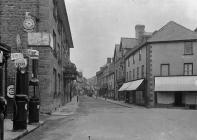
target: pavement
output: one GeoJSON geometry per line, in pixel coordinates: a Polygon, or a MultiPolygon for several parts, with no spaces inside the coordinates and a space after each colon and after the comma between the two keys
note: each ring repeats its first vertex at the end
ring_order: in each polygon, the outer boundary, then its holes
{"type": "Polygon", "coordinates": [[[25,130],[13,131],[13,121],[10,119],[5,119],[4,122],[4,140],[18,140],[28,134],[32,132],[41,126],[45,124],[46,121],[52,119],[56,118],[56,116],[68,116],[73,114],[76,110],[78,106],[77,99],[76,95],[75,97],[72,98],[72,101],[67,104],[66,105],[59,108],[50,115],[44,114],[40,114],[40,119],[39,123],[35,123],[30,125],[30,124],[27,125],[27,129],[25,130]]]}
{"type": "Polygon", "coordinates": [[[146,107],[133,104],[124,103],[126,102],[124,101],[120,101],[109,99],[106,98],[106,99],[102,97],[99,97],[93,96],[93,98],[107,101],[108,102],[116,104],[124,107],[133,108],[146,108],[146,107]]]}

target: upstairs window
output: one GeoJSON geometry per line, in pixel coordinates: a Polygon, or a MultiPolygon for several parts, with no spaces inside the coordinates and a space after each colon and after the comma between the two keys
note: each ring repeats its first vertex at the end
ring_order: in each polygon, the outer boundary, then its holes
{"type": "Polygon", "coordinates": [[[193,75],[193,64],[191,63],[185,63],[184,66],[184,75],[193,75]]]}
{"type": "Polygon", "coordinates": [[[144,65],[142,65],[141,68],[141,75],[143,79],[144,77],[144,65]]]}
{"type": "Polygon", "coordinates": [[[133,80],[135,80],[135,69],[133,69],[133,80]]]}
{"type": "Polygon", "coordinates": [[[193,53],[193,43],[191,42],[184,42],[184,55],[192,55],[193,53]]]}
{"type": "Polygon", "coordinates": [[[141,61],[141,48],[139,51],[139,61],[141,61]]]}
{"type": "Polygon", "coordinates": [[[161,64],[160,75],[163,76],[169,76],[169,75],[170,67],[169,69],[170,65],[168,64],[161,64]]]}
{"type": "Polygon", "coordinates": [[[53,0],[53,16],[55,20],[56,22],[57,20],[57,0],[53,0]]]}
{"type": "Polygon", "coordinates": [[[135,59],[133,54],[133,64],[135,64],[135,59]]]}
{"type": "Polygon", "coordinates": [[[139,77],[139,67],[137,67],[137,80],[139,77]]]}

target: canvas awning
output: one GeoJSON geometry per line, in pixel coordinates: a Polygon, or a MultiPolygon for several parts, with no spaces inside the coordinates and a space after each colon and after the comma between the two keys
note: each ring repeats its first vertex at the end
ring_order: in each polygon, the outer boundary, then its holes
{"type": "Polygon", "coordinates": [[[176,77],[155,77],[155,91],[197,91],[197,76],[178,76],[176,77]]]}
{"type": "Polygon", "coordinates": [[[129,83],[124,83],[120,88],[118,91],[125,91],[127,88],[129,83]]]}
{"type": "Polygon", "coordinates": [[[141,79],[139,80],[133,81],[126,83],[124,83],[118,91],[130,91],[137,90],[137,88],[141,85],[144,80],[145,79],[141,79]]]}
{"type": "Polygon", "coordinates": [[[139,79],[141,80],[137,80],[135,81],[129,82],[129,86],[127,87],[126,91],[130,91],[137,90],[137,88],[141,85],[144,80],[145,79],[139,79]]]}

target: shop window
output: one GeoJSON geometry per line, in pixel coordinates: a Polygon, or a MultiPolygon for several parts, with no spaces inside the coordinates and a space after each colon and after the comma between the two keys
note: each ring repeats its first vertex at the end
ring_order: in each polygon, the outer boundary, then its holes
{"type": "Polygon", "coordinates": [[[187,55],[192,55],[193,53],[193,43],[191,42],[185,42],[184,45],[184,54],[187,55]]]}
{"type": "Polygon", "coordinates": [[[171,65],[167,64],[161,64],[161,68],[160,73],[161,76],[169,76],[169,69],[170,71],[169,66],[171,65]]]}
{"type": "Polygon", "coordinates": [[[191,63],[185,63],[184,66],[184,75],[193,75],[193,64],[191,63]]]}

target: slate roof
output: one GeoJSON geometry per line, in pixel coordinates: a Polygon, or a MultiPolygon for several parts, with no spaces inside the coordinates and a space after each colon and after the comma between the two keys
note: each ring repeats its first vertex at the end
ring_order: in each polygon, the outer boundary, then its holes
{"type": "Polygon", "coordinates": [[[135,38],[127,38],[121,37],[121,41],[119,42],[123,45],[120,47],[125,48],[132,48],[137,45],[137,39],[135,38]]]}
{"type": "Polygon", "coordinates": [[[115,44],[114,59],[115,57],[120,58],[121,57],[120,46],[119,44],[115,44]]]}
{"type": "Polygon", "coordinates": [[[184,41],[189,40],[193,40],[197,39],[197,33],[173,21],[170,21],[159,30],[153,33],[152,37],[150,39],[149,38],[147,42],[157,42],[174,41],[180,41],[180,40],[184,41]]]}

